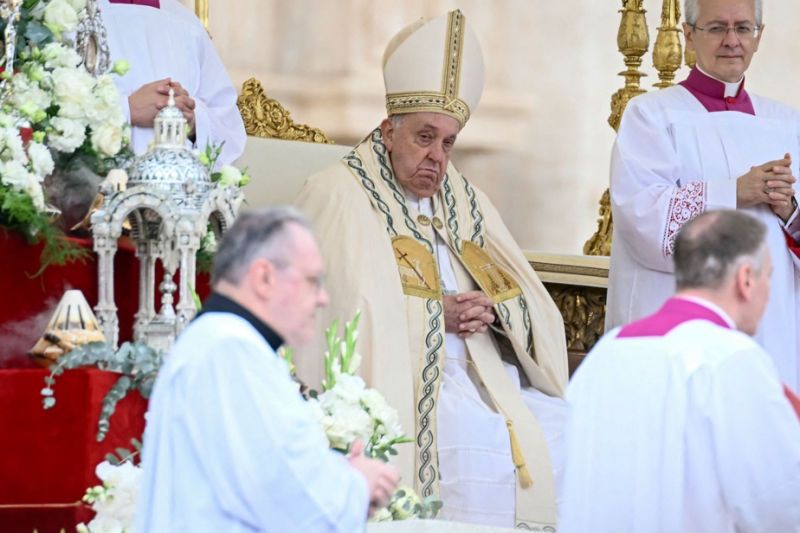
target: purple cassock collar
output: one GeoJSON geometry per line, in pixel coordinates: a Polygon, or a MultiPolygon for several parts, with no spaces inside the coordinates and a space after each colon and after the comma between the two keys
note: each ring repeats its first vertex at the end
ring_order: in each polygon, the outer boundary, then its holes
{"type": "Polygon", "coordinates": [[[710,308],[690,300],[673,297],[666,301],[664,305],[654,314],[625,326],[618,333],[617,338],[664,336],[676,327],[691,320],[706,320],[726,329],[730,329],[728,322],[721,316],[710,308]]]}
{"type": "Polygon", "coordinates": [[[702,105],[710,112],[729,111],[737,111],[748,114],[755,115],[753,105],[748,93],[744,88],[744,79],[741,83],[738,94],[734,97],[725,97],[725,84],[701,72],[698,68],[694,66],[686,80],[679,83],[699,100],[702,105]]]}
{"type": "Polygon", "coordinates": [[[160,0],[109,0],[110,3],[115,4],[122,4],[139,5],[152,7],[158,9],[160,8],[160,0]]]}

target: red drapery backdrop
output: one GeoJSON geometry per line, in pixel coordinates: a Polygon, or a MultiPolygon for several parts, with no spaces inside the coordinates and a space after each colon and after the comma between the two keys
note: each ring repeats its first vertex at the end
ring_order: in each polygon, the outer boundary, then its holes
{"type": "MultiPolygon", "coordinates": [[[[108,436],[99,444],[95,438],[102,399],[120,375],[93,369],[80,369],[66,372],[58,379],[54,388],[57,403],[52,410],[43,411],[41,391],[48,371],[38,368],[26,354],[38,340],[64,292],[69,289],[80,289],[92,307],[97,304],[98,288],[97,264],[90,239],[69,239],[89,251],[88,259],[61,266],[50,266],[41,275],[33,277],[40,267],[41,245],[30,246],[20,234],[0,229],[0,256],[3,265],[0,280],[0,293],[5,297],[0,309],[0,466],[0,531],[30,533],[36,528],[41,533],[72,531],[77,523],[90,521],[93,513],[90,508],[79,503],[87,488],[100,483],[94,473],[95,466],[117,447],[131,448],[130,438],[140,438],[143,432],[146,401],[137,393],[130,394],[117,406],[108,436]]],[[[120,325],[120,342],[131,340],[133,319],[138,306],[139,265],[132,242],[124,238],[119,241],[115,262],[115,296],[120,325]]],[[[208,275],[199,275],[195,288],[202,299],[209,293],[208,275]]]]}
{"type": "Polygon", "coordinates": [[[54,389],[57,404],[52,408],[44,411],[40,391],[44,386],[44,378],[49,372],[43,369],[5,369],[0,372],[0,428],[4,429],[0,443],[0,531],[17,532],[31,533],[35,527],[41,533],[58,532],[62,527],[71,532],[78,522],[91,520],[92,513],[89,507],[78,504],[88,487],[100,483],[94,472],[97,464],[118,447],[132,449],[131,438],[142,438],[146,401],[136,392],[131,393],[117,405],[107,437],[101,442],[95,441],[102,399],[120,375],[95,369],[79,369],[68,371],[58,377],[54,389]]]}

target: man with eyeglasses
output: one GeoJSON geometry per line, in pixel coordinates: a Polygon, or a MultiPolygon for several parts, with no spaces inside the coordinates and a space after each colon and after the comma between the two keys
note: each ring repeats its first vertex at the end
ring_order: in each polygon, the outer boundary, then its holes
{"type": "Polygon", "coordinates": [[[623,116],[612,155],[610,192],[614,224],[606,329],[610,329],[651,314],[667,300],[675,286],[672,259],[675,236],[684,224],[706,210],[718,208],[741,208],[766,224],[768,230],[767,241],[774,264],[773,289],[756,339],[772,357],[783,381],[795,391],[800,383],[800,317],[798,313],[800,293],[799,262],[793,250],[800,235],[800,223],[794,189],[800,155],[800,114],[785,105],[748,93],[744,88],[745,73],[763,35],[762,0],[686,0],[684,29],[687,47],[696,51],[697,65],[679,85],[631,99],[623,116]]]}
{"type": "Polygon", "coordinates": [[[295,347],[307,342],[315,328],[315,312],[327,304],[328,296],[321,284],[324,266],[306,218],[289,207],[241,214],[222,240],[215,257],[213,291],[197,319],[184,330],[160,370],[149,405],[143,452],[143,479],[137,511],[136,531],[147,532],[267,532],[310,531],[347,533],[364,530],[368,510],[386,504],[399,478],[396,468],[363,455],[363,444],[355,443],[347,457],[329,449],[327,439],[310,407],[304,402],[284,360],[275,353],[284,344],[295,347]]]}

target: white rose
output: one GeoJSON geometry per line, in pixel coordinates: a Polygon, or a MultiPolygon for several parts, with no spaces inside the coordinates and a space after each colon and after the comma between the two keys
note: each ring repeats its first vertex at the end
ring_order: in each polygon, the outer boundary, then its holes
{"type": "Polygon", "coordinates": [[[386,442],[405,435],[399,422],[399,417],[397,411],[388,404],[383,396],[377,391],[373,389],[367,389],[362,397],[362,403],[374,419],[379,422],[381,426],[378,430],[382,437],[379,441],[386,442]]]}
{"type": "Polygon", "coordinates": [[[37,83],[33,82],[23,74],[16,74],[11,81],[11,95],[10,100],[14,106],[30,117],[37,111],[46,109],[51,106],[52,101],[49,93],[39,87],[37,83]]]}
{"type": "Polygon", "coordinates": [[[223,165],[220,170],[221,176],[219,181],[220,185],[225,186],[238,186],[242,178],[242,175],[239,169],[234,166],[230,165],[223,165]]]}
{"type": "Polygon", "coordinates": [[[5,161],[14,160],[22,162],[25,165],[28,161],[28,157],[24,149],[24,146],[17,127],[12,126],[3,128],[0,132],[0,159],[5,161]]]}
{"type": "Polygon", "coordinates": [[[65,0],[51,0],[46,6],[44,12],[44,23],[54,34],[56,38],[60,40],[60,37],[63,32],[70,32],[76,29],[78,22],[78,12],[70,3],[65,0]]]}
{"type": "Polygon", "coordinates": [[[49,175],[54,170],[54,164],[51,153],[47,147],[42,144],[35,142],[30,142],[27,148],[28,155],[32,164],[34,173],[42,177],[49,175]]]}
{"type": "Polygon", "coordinates": [[[333,423],[326,433],[333,447],[345,449],[357,439],[359,439],[365,442],[369,441],[372,434],[373,427],[373,423],[372,419],[366,411],[359,406],[355,406],[347,404],[339,404],[331,414],[333,423]]]}
{"type": "Polygon", "coordinates": [[[56,103],[60,106],[58,116],[75,119],[86,117],[86,108],[90,106],[92,91],[95,82],[91,75],[83,69],[67,68],[58,68],[53,71],[52,76],[56,103]]]}
{"type": "Polygon", "coordinates": [[[336,385],[332,391],[337,397],[352,403],[358,403],[365,389],[365,383],[361,377],[347,374],[341,374],[337,379],[336,385]]]}
{"type": "Polygon", "coordinates": [[[54,42],[46,45],[42,50],[43,56],[45,60],[45,66],[50,69],[61,68],[75,68],[80,64],[81,59],[77,52],[71,48],[59,43],[54,42]]]}
{"type": "Polygon", "coordinates": [[[126,122],[120,106],[119,92],[111,79],[106,76],[98,78],[97,83],[93,91],[93,95],[91,105],[85,106],[84,110],[91,126],[94,127],[104,124],[120,126],[126,122]]]}
{"type": "Polygon", "coordinates": [[[25,191],[28,187],[31,180],[29,171],[25,168],[24,164],[17,160],[12,160],[3,164],[0,168],[0,175],[2,178],[2,182],[18,190],[25,191]]]}
{"type": "Polygon", "coordinates": [[[83,144],[85,137],[85,126],[82,122],[68,118],[56,117],[51,120],[51,124],[55,130],[48,137],[50,147],[65,153],[72,153],[83,144]]]}
{"type": "Polygon", "coordinates": [[[116,155],[121,149],[123,135],[122,128],[108,124],[102,124],[92,129],[91,138],[92,148],[101,155],[110,157],[116,155]]]}

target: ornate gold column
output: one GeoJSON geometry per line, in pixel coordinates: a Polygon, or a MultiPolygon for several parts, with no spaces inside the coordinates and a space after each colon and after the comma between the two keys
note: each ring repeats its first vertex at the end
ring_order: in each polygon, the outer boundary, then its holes
{"type": "Polygon", "coordinates": [[[623,0],[622,18],[617,36],[617,42],[619,50],[625,57],[624,62],[628,70],[618,73],[625,78],[625,85],[612,96],[611,107],[611,114],[608,120],[614,131],[618,129],[622,114],[629,100],[633,97],[646,91],[640,87],[640,78],[647,75],[639,70],[642,62],[642,56],[646,53],[649,46],[649,35],[645,16],[646,12],[642,6],[643,0],[623,0]]]}
{"type": "MultiPolygon", "coordinates": [[[[647,92],[640,86],[640,78],[647,75],[639,70],[642,63],[642,56],[646,53],[649,46],[649,35],[645,16],[646,12],[642,6],[643,0],[622,0],[623,7],[621,11],[622,17],[617,36],[618,49],[625,56],[624,63],[628,69],[618,74],[625,78],[625,86],[612,95],[611,106],[611,112],[608,121],[612,128],[616,131],[619,126],[622,114],[629,100],[635,96],[647,92]]],[[[597,232],[584,244],[583,252],[587,255],[610,255],[612,222],[609,193],[607,189],[601,197],[597,232]]]]}
{"type": "Polygon", "coordinates": [[[661,89],[672,86],[676,71],[682,66],[682,51],[679,22],[680,18],[680,6],[678,0],[663,0],[661,21],[653,51],[653,63],[659,74],[660,81],[653,86],[661,89]]]}

